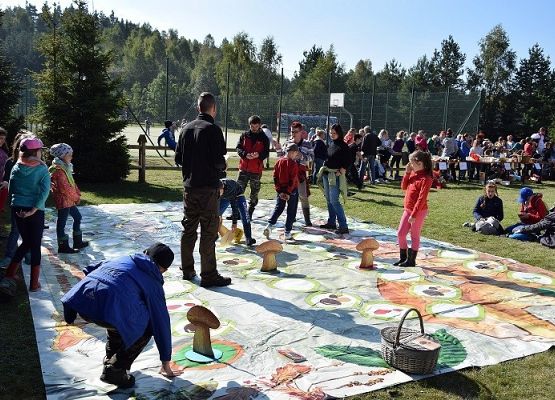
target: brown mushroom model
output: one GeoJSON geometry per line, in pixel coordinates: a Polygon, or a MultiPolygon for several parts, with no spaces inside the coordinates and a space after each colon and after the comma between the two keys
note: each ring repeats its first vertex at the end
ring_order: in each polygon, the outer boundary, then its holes
{"type": "Polygon", "coordinates": [[[359,268],[364,269],[374,269],[373,260],[373,251],[378,249],[380,247],[378,242],[374,238],[370,238],[362,240],[357,245],[355,250],[362,251],[361,262],[359,268]]]}
{"type": "Polygon", "coordinates": [[[263,255],[263,261],[261,269],[262,272],[269,272],[277,270],[277,264],[275,254],[283,250],[283,248],[280,242],[276,240],[270,240],[265,242],[264,242],[257,246],[255,250],[263,255]]]}
{"type": "Polygon", "coordinates": [[[227,246],[230,244],[234,237],[235,233],[234,231],[228,229],[223,223],[220,216],[220,225],[218,229],[218,231],[221,237],[220,244],[222,246],[227,246]]]}
{"type": "Polygon", "coordinates": [[[212,349],[209,329],[216,329],[220,327],[220,322],[216,316],[208,309],[202,306],[196,305],[189,310],[187,314],[187,319],[196,327],[193,339],[193,351],[194,351],[207,357],[214,358],[214,354],[212,349]]]}

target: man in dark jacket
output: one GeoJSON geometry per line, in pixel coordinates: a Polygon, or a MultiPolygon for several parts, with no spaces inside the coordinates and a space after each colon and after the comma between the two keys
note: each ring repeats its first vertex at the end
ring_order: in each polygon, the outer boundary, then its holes
{"type": "Polygon", "coordinates": [[[371,184],[375,184],[375,160],[377,153],[377,148],[381,145],[381,141],[377,135],[373,132],[369,126],[365,126],[364,131],[366,132],[361,145],[361,153],[363,158],[360,164],[359,173],[360,181],[364,183],[364,177],[368,167],[370,171],[370,178],[371,184]]]}
{"type": "Polygon", "coordinates": [[[165,299],[162,274],[167,271],[174,259],[174,254],[169,247],[161,243],[155,243],[142,254],[127,256],[89,266],[83,270],[86,276],[62,297],[65,321],[71,325],[79,314],[84,320],[107,328],[107,340],[103,371],[100,380],[125,388],[133,387],[136,378],[126,372],[154,335],[162,364],[160,373],[170,378],[181,373],[172,370],[170,364],[172,347],[170,321],[165,299]]]}
{"type": "Polygon", "coordinates": [[[175,157],[176,164],[182,166],[182,172],[184,183],[184,217],[182,224],[184,228],[181,237],[181,268],[183,272],[183,279],[191,280],[196,276],[193,253],[197,237],[197,229],[200,222],[201,230],[199,249],[201,261],[201,287],[226,286],[231,283],[231,279],[221,276],[217,271],[215,251],[215,244],[218,235],[219,219],[219,197],[220,179],[225,176],[225,161],[226,147],[222,131],[214,122],[216,114],[216,104],[214,96],[210,93],[204,92],[198,97],[198,108],[199,114],[195,120],[188,123],[181,131],[175,157]]]}
{"type": "Polygon", "coordinates": [[[261,128],[261,120],[259,116],[253,115],[248,120],[250,129],[241,135],[236,147],[238,155],[240,156],[239,172],[237,181],[242,187],[244,191],[250,182],[250,199],[248,211],[251,220],[255,208],[258,202],[258,194],[260,190],[260,182],[263,169],[263,162],[268,156],[270,147],[268,138],[261,128]]]}

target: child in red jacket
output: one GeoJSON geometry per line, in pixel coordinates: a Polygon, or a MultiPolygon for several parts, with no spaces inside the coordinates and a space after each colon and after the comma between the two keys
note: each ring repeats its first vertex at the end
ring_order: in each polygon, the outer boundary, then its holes
{"type": "Polygon", "coordinates": [[[75,182],[73,176],[73,167],[72,163],[73,151],[70,145],[64,143],[60,143],[52,146],[50,150],[51,155],[55,157],[49,170],[51,177],[51,188],[56,207],[58,211],[58,218],[56,227],[56,231],[58,242],[58,253],[76,253],[80,249],[88,246],[88,242],[82,240],[82,234],[80,225],[82,217],[76,206],[80,201],[80,191],[75,182]],[[65,227],[69,214],[73,219],[73,248],[69,246],[69,238],[65,231],[65,227]]]}
{"type": "Polygon", "coordinates": [[[279,159],[276,163],[274,169],[274,181],[275,189],[277,193],[275,209],[268,223],[263,232],[268,240],[271,232],[279,217],[285,209],[285,205],[287,202],[287,214],[285,226],[285,233],[284,237],[287,241],[292,238],[291,230],[296,217],[298,201],[298,165],[296,161],[298,154],[298,146],[293,143],[288,143],[286,147],[286,156],[279,159]]]}
{"type": "Polygon", "coordinates": [[[398,242],[400,249],[400,260],[393,264],[398,266],[407,267],[416,266],[415,261],[419,247],[420,241],[420,235],[424,221],[428,212],[427,197],[433,181],[432,162],[430,153],[418,150],[410,154],[405,174],[402,180],[401,187],[405,191],[404,206],[404,211],[398,229],[398,242]],[[411,238],[411,248],[408,248],[406,235],[410,232],[411,238]]]}
{"type": "Polygon", "coordinates": [[[507,235],[511,238],[523,241],[536,241],[537,239],[534,235],[523,233],[521,233],[519,228],[537,223],[545,217],[548,213],[545,203],[543,202],[541,193],[534,193],[532,189],[528,187],[523,187],[520,191],[518,201],[521,205],[518,215],[520,222],[512,225],[506,228],[507,235]]]}

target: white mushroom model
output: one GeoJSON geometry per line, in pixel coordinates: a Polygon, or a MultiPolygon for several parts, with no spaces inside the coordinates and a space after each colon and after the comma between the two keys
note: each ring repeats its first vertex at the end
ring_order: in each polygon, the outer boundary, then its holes
{"type": "Polygon", "coordinates": [[[357,250],[362,252],[361,261],[359,268],[364,269],[374,269],[373,260],[374,259],[373,255],[373,251],[378,249],[380,247],[378,242],[372,238],[368,238],[363,240],[357,244],[356,249],[357,250]]]}
{"type": "Polygon", "coordinates": [[[207,357],[214,358],[214,354],[211,343],[210,334],[210,329],[216,329],[220,327],[220,322],[218,319],[210,310],[203,306],[195,305],[187,312],[187,318],[195,327],[195,331],[193,339],[193,351],[207,357]]]}
{"type": "Polygon", "coordinates": [[[271,240],[264,242],[257,246],[255,250],[263,255],[263,261],[261,269],[262,272],[269,272],[277,270],[277,264],[275,256],[277,253],[283,250],[283,248],[280,242],[276,240],[271,240]]]}

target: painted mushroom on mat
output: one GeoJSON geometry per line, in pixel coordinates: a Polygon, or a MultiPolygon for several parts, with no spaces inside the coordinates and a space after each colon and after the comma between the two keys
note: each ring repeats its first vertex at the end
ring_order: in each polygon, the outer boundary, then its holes
{"type": "Polygon", "coordinates": [[[362,251],[361,262],[359,268],[364,269],[374,269],[373,260],[373,251],[378,249],[380,247],[378,242],[374,238],[370,238],[362,240],[357,245],[355,250],[362,251]]]}
{"type": "Polygon", "coordinates": [[[269,272],[277,270],[277,264],[275,256],[277,253],[283,250],[283,248],[280,242],[276,240],[271,240],[264,242],[257,246],[255,250],[263,255],[263,261],[261,269],[262,272],[269,272]]]}
{"type": "Polygon", "coordinates": [[[220,327],[220,322],[216,316],[208,309],[202,306],[195,305],[187,312],[187,318],[195,327],[195,331],[193,339],[193,351],[207,357],[214,358],[214,354],[212,349],[210,335],[210,329],[216,329],[220,327]]]}

